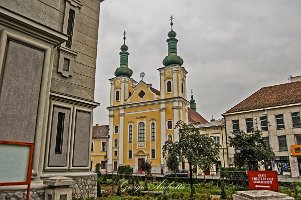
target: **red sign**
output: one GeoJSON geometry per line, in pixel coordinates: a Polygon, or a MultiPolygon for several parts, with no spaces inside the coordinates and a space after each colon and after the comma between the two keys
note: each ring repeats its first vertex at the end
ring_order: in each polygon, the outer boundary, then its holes
{"type": "Polygon", "coordinates": [[[252,190],[268,190],[277,191],[279,190],[278,185],[278,179],[277,172],[275,171],[248,171],[248,175],[249,189],[252,190]]]}

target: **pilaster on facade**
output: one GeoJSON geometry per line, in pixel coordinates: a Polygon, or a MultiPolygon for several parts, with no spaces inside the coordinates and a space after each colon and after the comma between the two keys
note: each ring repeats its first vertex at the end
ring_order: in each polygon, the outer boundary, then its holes
{"type": "Polygon", "coordinates": [[[112,157],[113,153],[112,154],[113,148],[113,134],[114,126],[113,128],[114,116],[113,111],[109,111],[109,134],[110,136],[108,149],[106,150],[108,150],[108,154],[107,169],[111,171],[113,168],[113,161],[112,157]]]}
{"type": "Polygon", "coordinates": [[[173,70],[173,96],[175,97],[179,96],[179,92],[178,91],[179,84],[178,75],[179,69],[175,68],[173,70]]]}
{"type": "MultiPolygon", "coordinates": [[[[180,110],[179,101],[174,101],[173,104],[174,121],[173,127],[174,125],[175,127],[175,125],[179,120],[179,114],[180,110]]],[[[174,129],[174,139],[175,143],[177,141],[179,141],[179,136],[178,132],[179,133],[178,129],[174,129]]]]}
{"type": "Polygon", "coordinates": [[[114,87],[114,80],[110,80],[111,89],[110,90],[110,106],[113,106],[114,102],[114,92],[115,94],[114,87]]]}
{"type": "Polygon", "coordinates": [[[165,95],[165,91],[164,76],[164,70],[160,70],[160,99],[164,99],[165,95]]]}
{"type": "Polygon", "coordinates": [[[124,147],[123,143],[124,145],[124,118],[125,112],[124,114],[124,109],[121,109],[120,112],[119,117],[120,115],[119,134],[119,143],[118,162],[119,166],[123,165],[123,161],[124,153],[123,151],[124,147]]]}
{"type": "Polygon", "coordinates": [[[121,105],[123,105],[125,100],[125,78],[121,78],[121,92],[120,90],[121,95],[120,99],[121,103],[121,105]]]}
{"type": "Polygon", "coordinates": [[[124,80],[125,84],[125,95],[124,100],[128,99],[129,97],[129,79],[126,79],[124,80]]]}
{"type": "MultiPolygon", "coordinates": [[[[163,103],[161,103],[160,108],[160,116],[161,120],[160,122],[161,128],[160,126],[161,131],[160,129],[161,135],[161,149],[164,145],[166,140],[166,136],[165,131],[166,133],[165,129],[166,131],[165,122],[165,113],[166,115],[165,110],[166,110],[165,108],[165,104],[163,103]]],[[[164,166],[165,162],[165,161],[162,155],[161,156],[161,166],[164,166]]]]}

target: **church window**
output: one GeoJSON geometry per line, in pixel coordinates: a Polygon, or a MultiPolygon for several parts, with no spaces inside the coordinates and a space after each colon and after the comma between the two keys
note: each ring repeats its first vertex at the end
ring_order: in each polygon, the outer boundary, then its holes
{"type": "Polygon", "coordinates": [[[151,149],[151,158],[154,159],[156,158],[155,149],[151,149]]]}
{"type": "Polygon", "coordinates": [[[116,147],[117,149],[118,145],[118,139],[115,139],[114,142],[114,147],[116,147]]]}
{"type": "Polygon", "coordinates": [[[155,136],[156,132],[155,127],[155,122],[151,122],[151,141],[155,141],[155,136]]]}
{"type": "Polygon", "coordinates": [[[172,122],[170,119],[167,123],[167,127],[168,129],[172,129],[172,125],[173,127],[172,122]]]}
{"type": "Polygon", "coordinates": [[[129,156],[128,154],[129,159],[132,159],[132,150],[129,150],[129,156]]]}
{"type": "Polygon", "coordinates": [[[138,142],[145,142],[145,123],[143,122],[139,122],[138,127],[138,142]]]}
{"type": "Polygon", "coordinates": [[[62,154],[63,135],[64,129],[64,125],[65,113],[59,112],[58,115],[57,130],[56,139],[55,150],[55,154],[62,154]]]}
{"type": "Polygon", "coordinates": [[[167,81],[167,92],[172,92],[172,90],[171,81],[167,81]]]}
{"type": "Polygon", "coordinates": [[[120,91],[118,89],[115,94],[115,99],[116,101],[120,101],[120,91]]]}
{"type": "Polygon", "coordinates": [[[116,126],[114,128],[114,133],[118,133],[119,132],[119,128],[120,127],[116,126]]]}
{"type": "Polygon", "coordinates": [[[68,24],[67,29],[67,33],[68,39],[66,43],[66,47],[71,48],[72,44],[73,29],[74,27],[75,11],[76,10],[70,9],[69,12],[68,24]]]}
{"type": "Polygon", "coordinates": [[[118,151],[114,151],[114,156],[118,156],[118,151]]]}
{"type": "Polygon", "coordinates": [[[145,96],[145,92],[142,90],[141,90],[138,95],[141,99],[142,98],[145,96]]]}
{"type": "Polygon", "coordinates": [[[128,137],[129,143],[132,143],[132,135],[133,137],[132,131],[133,133],[132,125],[129,125],[129,137],[128,135],[129,139],[128,137]]]}

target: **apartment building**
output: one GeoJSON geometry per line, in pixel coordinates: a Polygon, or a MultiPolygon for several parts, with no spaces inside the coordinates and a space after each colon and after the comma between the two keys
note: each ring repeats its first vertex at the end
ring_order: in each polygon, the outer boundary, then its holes
{"type": "MultiPolygon", "coordinates": [[[[277,170],[278,174],[287,175],[291,177],[297,177],[301,175],[301,159],[300,155],[301,133],[301,123],[300,119],[301,105],[301,84],[300,77],[291,77],[290,82],[282,84],[264,87],[254,93],[224,113],[226,132],[227,137],[232,135],[233,132],[241,130],[249,133],[255,130],[261,130],[264,141],[270,144],[276,156],[276,159],[272,167],[277,170]]],[[[234,149],[232,147],[228,147],[229,165],[233,164],[234,149]]]]}

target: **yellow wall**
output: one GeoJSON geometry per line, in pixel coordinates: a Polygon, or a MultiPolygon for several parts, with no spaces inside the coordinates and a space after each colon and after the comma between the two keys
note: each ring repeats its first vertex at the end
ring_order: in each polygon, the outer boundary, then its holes
{"type": "Polygon", "coordinates": [[[185,97],[186,89],[186,72],[184,68],[176,66],[162,68],[161,74],[164,86],[164,91],[163,98],[159,95],[151,91],[151,86],[142,81],[137,84],[129,78],[125,77],[118,77],[111,79],[112,87],[114,93],[112,102],[109,108],[110,112],[113,113],[113,122],[110,126],[112,130],[110,130],[112,142],[111,152],[113,161],[119,160],[119,156],[123,157],[123,161],[122,165],[129,165],[135,169],[137,162],[137,156],[134,155],[139,152],[140,156],[142,151],[147,155],[147,159],[151,160],[153,168],[161,169],[162,145],[165,141],[161,141],[161,129],[164,128],[163,133],[167,141],[168,135],[171,134],[174,141],[175,138],[174,131],[175,122],[176,124],[174,113],[176,111],[178,121],[182,115],[184,122],[187,118],[186,113],[186,102],[182,99],[172,100],[171,102],[170,98],[179,97],[185,97]],[[141,121],[145,122],[145,146],[141,147],[138,146],[138,123],[141,121]],[[114,134],[114,127],[119,125],[119,131],[123,129],[123,139],[119,145],[119,152],[117,157],[114,156],[114,139],[116,138],[120,139],[120,133],[114,134]],[[178,95],[174,95],[175,89],[173,86],[171,94],[166,92],[166,83],[169,79],[173,84],[177,82],[176,89],[177,87],[178,95]],[[155,141],[151,141],[151,121],[155,121],[156,127],[156,137],[155,141]],[[117,103],[115,100],[115,93],[116,89],[120,90],[120,98],[123,91],[125,100],[124,98],[123,105],[121,99],[117,103]],[[133,124],[133,134],[132,143],[129,143],[128,138],[128,128],[129,124],[133,124]],[[167,129],[167,121],[169,120],[173,121],[173,129],[167,129]],[[156,159],[151,159],[151,149],[156,149],[156,159]],[[184,82],[185,93],[181,94],[181,82],[184,82]],[[132,150],[132,159],[128,159],[128,150],[132,150]],[[146,93],[145,94],[142,99],[138,93],[142,90],[146,93]],[[123,112],[122,116],[123,127],[120,127],[121,121],[121,117],[120,112],[123,112]],[[164,113],[164,119],[161,119],[162,109],[164,113]],[[175,109],[174,106],[173,101],[175,101],[177,106],[175,109]],[[128,92],[131,92],[131,96],[128,98],[128,92]],[[122,155],[119,155],[122,149],[123,151],[122,155]]]}
{"type": "Polygon", "coordinates": [[[102,151],[102,142],[106,142],[106,139],[92,139],[93,145],[93,151],[91,151],[92,170],[95,171],[95,166],[96,164],[102,162],[100,161],[105,161],[106,152],[104,151],[102,151]]]}

